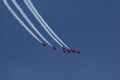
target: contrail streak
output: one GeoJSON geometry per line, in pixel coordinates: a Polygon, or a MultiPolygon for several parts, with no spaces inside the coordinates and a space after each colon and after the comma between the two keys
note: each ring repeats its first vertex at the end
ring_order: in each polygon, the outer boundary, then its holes
{"type": "MultiPolygon", "coordinates": [[[[61,39],[57,36],[49,26],[44,20],[37,10],[36,9],[32,3],[31,0],[27,0],[28,1],[26,2],[26,0],[24,0],[26,3],[28,2],[29,6],[34,10],[31,10],[32,14],[34,11],[34,16],[38,16],[35,18],[39,17],[39,22],[44,24],[46,26],[42,27],[48,32],[51,37],[58,43],[58,42],[59,41],[61,43],[67,48],[70,49],[61,39]],[[56,37],[57,38],[57,42],[56,39],[55,40],[56,37]],[[54,36],[55,37],[55,38],[54,38],[52,37],[54,36]],[[49,33],[49,31],[50,31],[50,32],[49,33]]],[[[37,20],[38,20],[38,19],[37,18],[37,20]]]]}
{"type": "Polygon", "coordinates": [[[20,6],[16,1],[17,0],[11,0],[18,10],[25,19],[29,24],[36,32],[46,43],[52,47],[53,47],[52,44],[47,41],[42,35],[36,28],[33,24],[29,19],[20,6]]]}
{"type": "Polygon", "coordinates": [[[16,19],[17,19],[20,24],[25,28],[27,32],[31,34],[38,42],[42,44],[43,42],[40,40],[39,39],[31,30],[27,27],[24,23],[18,16],[13,9],[12,9],[7,1],[8,0],[3,0],[3,2],[10,12],[15,18],[16,19]]]}
{"type": "Polygon", "coordinates": [[[40,20],[31,7],[27,1],[28,0],[23,0],[26,5],[31,12],[40,24],[51,37],[62,47],[64,47],[60,44],[62,43],[58,43],[60,42],[55,38],[54,37],[49,31],[50,30],[46,29],[45,24],[40,20]]]}

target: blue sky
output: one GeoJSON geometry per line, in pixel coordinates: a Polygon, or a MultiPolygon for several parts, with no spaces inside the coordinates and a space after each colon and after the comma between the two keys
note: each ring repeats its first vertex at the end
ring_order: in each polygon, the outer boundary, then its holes
{"type": "MultiPolygon", "coordinates": [[[[120,24],[120,1],[116,0],[112,1],[113,0],[32,0],[36,7],[43,17],[55,32],[60,36],[62,40],[66,42],[70,47],[81,50],[81,55],[68,54],[64,54],[61,50],[59,46],[48,36],[23,3],[22,0],[17,2],[22,6],[24,10],[37,27],[49,41],[53,43],[60,50],[55,51],[49,47],[45,48],[40,44],[29,34],[23,28],[10,13],[5,6],[1,0],[0,3],[0,40],[0,80],[49,80],[104,80],[120,80],[120,24]]],[[[15,9],[11,3],[10,1],[11,6],[15,9]]],[[[19,14],[18,11],[15,12],[19,14]]]]}

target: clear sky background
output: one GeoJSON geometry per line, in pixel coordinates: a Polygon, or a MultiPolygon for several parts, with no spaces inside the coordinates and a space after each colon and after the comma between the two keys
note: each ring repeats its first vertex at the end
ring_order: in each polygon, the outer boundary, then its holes
{"type": "MultiPolygon", "coordinates": [[[[79,55],[70,54],[66,54],[62,52],[60,47],[48,36],[23,3],[22,0],[17,0],[18,2],[36,26],[50,42],[52,42],[59,50],[55,51],[50,47],[44,47],[40,44],[28,33],[26,31],[18,22],[12,15],[5,6],[1,0],[0,1],[0,80],[120,80],[120,0],[32,0],[35,6],[47,22],[56,33],[60,36],[62,40],[66,42],[70,47],[81,50],[81,54],[79,55]]],[[[11,3],[10,1],[11,6],[15,9],[11,3]]],[[[17,10],[15,11],[19,14],[17,10]]]]}

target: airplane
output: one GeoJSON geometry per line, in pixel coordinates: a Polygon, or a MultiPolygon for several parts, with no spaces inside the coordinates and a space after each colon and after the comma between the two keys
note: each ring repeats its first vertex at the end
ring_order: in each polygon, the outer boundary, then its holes
{"type": "Polygon", "coordinates": [[[62,50],[65,54],[67,52],[65,48],[63,47],[62,46],[62,50]]]}
{"type": "Polygon", "coordinates": [[[74,52],[73,48],[72,50],[71,48],[71,52],[74,52]]]}
{"type": "Polygon", "coordinates": [[[71,49],[67,49],[63,47],[62,48],[63,52],[66,53],[66,52],[71,53],[79,53],[80,55],[80,51],[78,50],[71,49]]]}
{"type": "Polygon", "coordinates": [[[53,48],[54,50],[58,50],[57,49],[54,45],[53,48]]]}
{"type": "Polygon", "coordinates": [[[73,49],[71,49],[71,52],[75,53],[77,52],[73,49]]]}
{"type": "Polygon", "coordinates": [[[78,50],[73,50],[73,53],[77,53],[80,54],[80,51],[78,50]]]}
{"type": "Polygon", "coordinates": [[[75,49],[73,52],[73,53],[77,53],[75,49]]]}
{"type": "Polygon", "coordinates": [[[62,46],[62,50],[65,50],[64,46],[63,48],[62,46]]]}
{"type": "Polygon", "coordinates": [[[44,43],[41,44],[46,47],[46,44],[44,43]]]}
{"type": "Polygon", "coordinates": [[[80,51],[78,49],[77,52],[78,53],[80,54],[80,51]]]}
{"type": "Polygon", "coordinates": [[[71,53],[71,50],[67,49],[67,52],[70,53],[71,53]]]}
{"type": "Polygon", "coordinates": [[[63,50],[64,53],[66,53],[66,50],[63,50]]]}

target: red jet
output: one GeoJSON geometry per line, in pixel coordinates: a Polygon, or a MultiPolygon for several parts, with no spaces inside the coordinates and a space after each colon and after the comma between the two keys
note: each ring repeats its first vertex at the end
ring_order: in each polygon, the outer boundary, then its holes
{"type": "Polygon", "coordinates": [[[53,48],[54,50],[58,50],[57,49],[54,45],[53,48]]]}
{"type": "Polygon", "coordinates": [[[44,43],[41,44],[46,47],[46,44],[44,43]]]}
{"type": "Polygon", "coordinates": [[[63,48],[62,46],[62,50],[65,50],[64,46],[63,48]]]}
{"type": "Polygon", "coordinates": [[[63,46],[62,48],[63,52],[66,53],[67,52],[65,48],[63,46]]]}
{"type": "Polygon", "coordinates": [[[72,49],[71,48],[71,52],[76,53],[76,51],[72,49]]]}
{"type": "Polygon", "coordinates": [[[80,54],[80,51],[78,49],[77,52],[78,53],[80,54]]]}
{"type": "Polygon", "coordinates": [[[64,50],[62,51],[65,53],[68,51],[64,50]]]}
{"type": "Polygon", "coordinates": [[[67,49],[67,52],[70,53],[71,53],[71,50],[67,49]]]}

